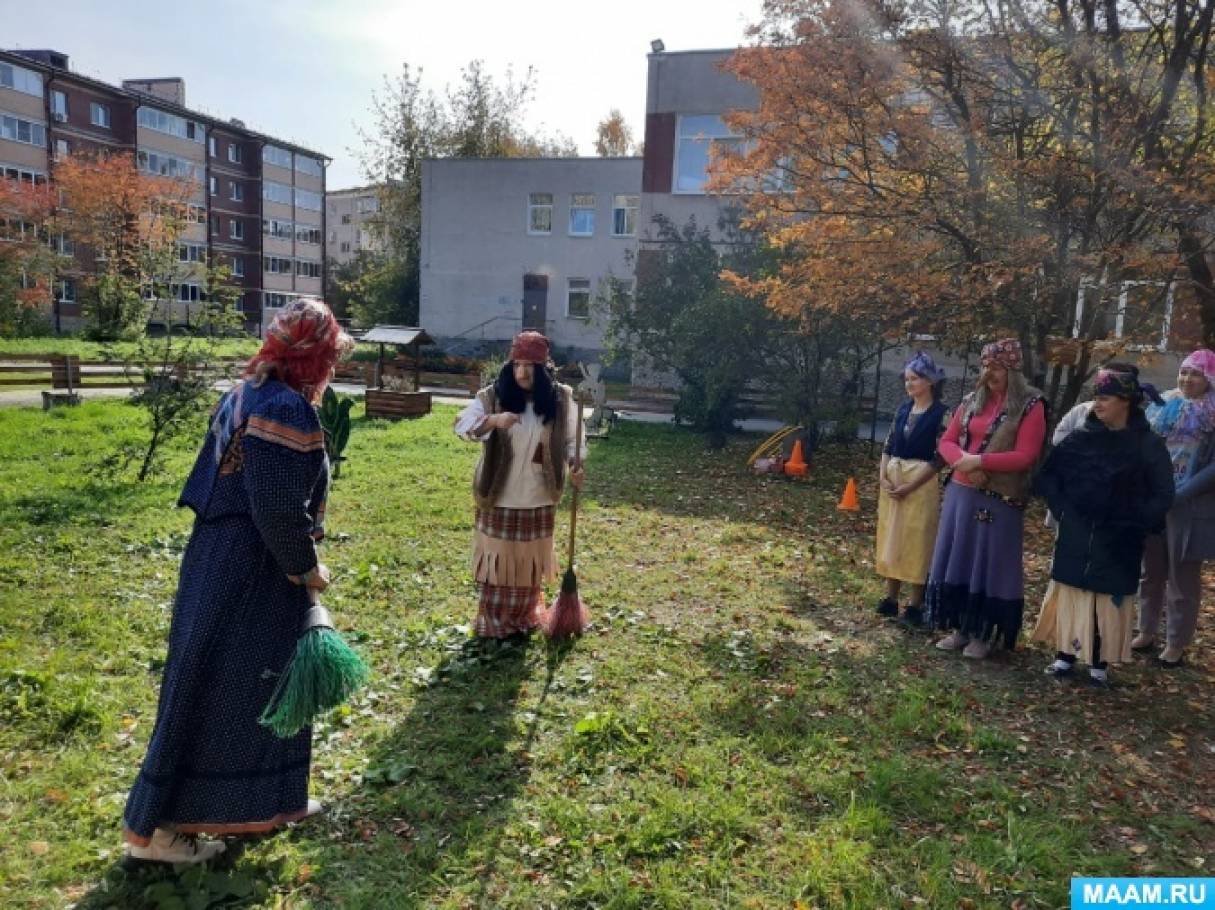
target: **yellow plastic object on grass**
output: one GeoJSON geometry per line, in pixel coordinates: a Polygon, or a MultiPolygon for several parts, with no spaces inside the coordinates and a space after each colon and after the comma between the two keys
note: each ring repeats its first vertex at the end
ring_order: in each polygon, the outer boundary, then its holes
{"type": "Polygon", "coordinates": [[[791,435],[803,430],[803,426],[789,426],[783,428],[770,436],[754,450],[747,460],[747,466],[752,467],[758,458],[770,456],[780,451],[785,440],[791,435]]]}

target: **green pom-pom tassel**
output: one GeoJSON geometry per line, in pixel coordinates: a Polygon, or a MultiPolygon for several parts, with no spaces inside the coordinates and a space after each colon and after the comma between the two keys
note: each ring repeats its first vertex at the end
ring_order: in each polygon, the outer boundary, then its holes
{"type": "Polygon", "coordinates": [[[345,702],[367,679],[370,671],[357,653],[332,628],[314,627],[305,633],[298,642],[294,656],[284,671],[258,722],[282,738],[289,738],[310,724],[315,716],[345,702]]]}

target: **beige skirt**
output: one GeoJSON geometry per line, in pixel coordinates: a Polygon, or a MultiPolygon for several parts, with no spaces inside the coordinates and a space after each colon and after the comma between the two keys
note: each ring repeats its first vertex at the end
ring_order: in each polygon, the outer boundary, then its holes
{"type": "Polygon", "coordinates": [[[516,588],[538,588],[555,578],[557,565],[554,543],[554,528],[555,506],[548,505],[531,509],[497,508],[487,511],[478,509],[475,516],[472,562],[473,578],[482,585],[516,588]]]}
{"type": "Polygon", "coordinates": [[[1037,623],[1029,639],[1054,646],[1057,651],[1076,656],[1082,662],[1091,666],[1093,662],[1094,635],[1099,632],[1101,640],[1100,658],[1111,664],[1129,663],[1132,659],[1131,645],[1134,615],[1131,595],[1124,596],[1122,606],[1115,606],[1111,595],[1087,591],[1052,580],[1049,584],[1037,623]]]}
{"type": "MultiPolygon", "coordinates": [[[[892,499],[883,489],[879,494],[876,552],[875,564],[877,573],[883,577],[919,585],[925,584],[931,562],[940,512],[940,497],[937,482],[929,481],[901,500],[892,499]]],[[[927,463],[922,461],[891,458],[887,467],[887,478],[896,486],[908,481],[921,472],[927,463]]]]}

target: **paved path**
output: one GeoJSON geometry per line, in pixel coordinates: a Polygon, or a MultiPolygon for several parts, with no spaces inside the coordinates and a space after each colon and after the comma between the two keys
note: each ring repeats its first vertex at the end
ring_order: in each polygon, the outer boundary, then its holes
{"type": "MultiPolygon", "coordinates": [[[[617,412],[619,419],[649,423],[674,423],[674,415],[668,412],[648,409],[645,403],[620,400],[607,402],[617,412]]],[[[0,407],[41,407],[41,390],[27,390],[0,391],[0,407]]],[[[432,392],[434,403],[459,406],[468,402],[470,396],[457,390],[425,386],[422,390],[432,392]]],[[[739,429],[745,432],[771,433],[781,429],[785,425],[779,420],[756,418],[738,421],[739,429]]],[[[127,389],[86,389],[79,392],[85,400],[111,399],[127,397],[131,391],[127,389]]],[[[364,385],[349,383],[333,383],[333,389],[340,394],[361,395],[366,391],[364,385]]],[[[886,422],[879,422],[877,438],[880,442],[885,438],[887,427],[886,422]]],[[[858,430],[858,438],[869,439],[869,426],[866,422],[858,430]]],[[[231,383],[226,381],[217,384],[216,389],[226,389],[231,383]]]]}

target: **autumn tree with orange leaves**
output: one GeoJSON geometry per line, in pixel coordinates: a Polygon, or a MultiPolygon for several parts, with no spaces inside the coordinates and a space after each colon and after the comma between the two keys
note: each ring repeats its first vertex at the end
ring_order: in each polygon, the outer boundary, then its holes
{"type": "Polygon", "coordinates": [[[153,305],[150,296],[164,297],[177,268],[177,246],[185,225],[185,206],[195,188],[185,180],[139,173],[129,152],[102,157],[73,154],[55,166],[55,186],[61,203],[55,216],[56,228],[74,241],[77,250],[78,294],[92,334],[104,340],[141,334],[153,305]]]}
{"type": "Polygon", "coordinates": [[[50,299],[54,274],[55,256],[48,243],[53,197],[46,185],[0,178],[0,336],[27,334],[35,327],[50,299]]]}
{"type": "Polygon", "coordinates": [[[1156,0],[1131,6],[1091,0],[889,3],[884,0],[769,0],[754,46],[738,51],[727,68],[759,90],[759,107],[730,117],[749,141],[746,153],[719,166],[717,187],[765,187],[746,196],[751,226],[787,255],[779,272],[763,279],[734,279],[785,316],[809,311],[867,325],[894,338],[927,331],[958,347],[1004,332],[1020,337],[1027,352],[1026,373],[1044,385],[1057,407],[1073,402],[1096,362],[1132,342],[1159,344],[1166,294],[1197,301],[1206,343],[1215,345],[1215,286],[1205,257],[1212,241],[1209,211],[1215,199],[1215,149],[1208,63],[1214,0],[1156,0]]]}
{"type": "Polygon", "coordinates": [[[600,157],[622,157],[632,155],[641,155],[642,148],[635,142],[633,132],[619,109],[613,107],[607,116],[597,124],[594,146],[596,154],[600,157]]]}

